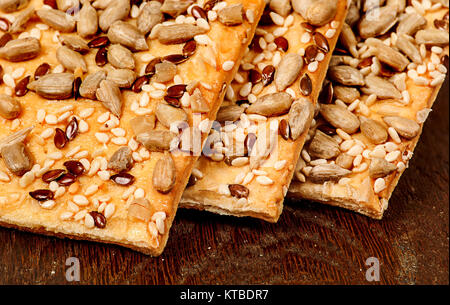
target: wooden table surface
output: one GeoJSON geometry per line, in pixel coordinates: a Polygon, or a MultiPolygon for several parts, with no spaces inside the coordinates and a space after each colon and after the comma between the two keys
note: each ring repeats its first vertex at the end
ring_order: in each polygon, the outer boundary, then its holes
{"type": "Polygon", "coordinates": [[[80,262],[80,284],[362,284],[374,284],[366,280],[366,259],[373,256],[380,261],[380,284],[449,284],[449,88],[447,79],[427,123],[408,170],[403,175],[390,201],[390,205],[382,222],[340,209],[308,202],[286,202],[284,212],[276,225],[252,219],[240,219],[184,210],[179,210],[165,252],[159,257],[153,258],[116,246],[46,237],[0,227],[0,284],[67,284],[65,260],[70,257],[77,257],[80,262]]]}

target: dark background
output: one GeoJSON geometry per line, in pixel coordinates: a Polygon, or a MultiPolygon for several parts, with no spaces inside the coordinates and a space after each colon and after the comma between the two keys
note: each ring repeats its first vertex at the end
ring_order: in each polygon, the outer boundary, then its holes
{"type": "Polygon", "coordinates": [[[375,284],[365,279],[367,257],[377,257],[380,262],[380,284],[449,284],[449,86],[447,80],[429,117],[409,168],[402,177],[390,201],[390,205],[381,222],[341,209],[308,202],[286,202],[284,211],[277,225],[251,219],[242,219],[184,210],[178,211],[165,252],[160,257],[154,258],[116,246],[46,237],[0,227],[0,284],[68,284],[65,278],[66,267],[65,262],[68,257],[78,257],[81,265],[81,284],[375,284]]]}

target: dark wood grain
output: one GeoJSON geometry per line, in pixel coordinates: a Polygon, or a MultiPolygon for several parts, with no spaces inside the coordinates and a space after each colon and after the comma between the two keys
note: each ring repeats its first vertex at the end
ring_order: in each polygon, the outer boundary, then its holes
{"type": "Polygon", "coordinates": [[[0,284],[67,284],[65,277],[65,262],[68,257],[78,257],[81,263],[81,284],[357,284],[367,284],[365,260],[369,257],[377,257],[380,262],[380,284],[449,284],[449,114],[448,103],[449,89],[447,81],[430,116],[409,168],[402,177],[390,202],[390,207],[381,222],[345,210],[308,202],[286,202],[286,207],[278,224],[270,224],[252,219],[241,219],[183,210],[178,212],[167,247],[162,256],[153,258],[120,247],[40,236],[8,229],[0,228],[0,284]]]}

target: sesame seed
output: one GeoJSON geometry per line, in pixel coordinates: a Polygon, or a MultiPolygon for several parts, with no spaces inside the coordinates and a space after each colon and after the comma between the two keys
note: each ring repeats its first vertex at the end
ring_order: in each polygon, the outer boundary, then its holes
{"type": "Polygon", "coordinates": [[[65,191],[66,191],[65,187],[61,186],[60,187],[59,186],[55,192],[54,197],[54,198],[58,198],[64,195],[65,191]]]}
{"type": "Polygon", "coordinates": [[[85,216],[84,221],[85,226],[88,228],[94,228],[95,224],[94,219],[88,212],[85,216]]]}
{"type": "Polygon", "coordinates": [[[63,156],[62,152],[58,151],[54,152],[47,154],[47,156],[49,159],[56,160],[60,160],[63,156]]]}
{"type": "Polygon", "coordinates": [[[328,29],[325,34],[325,37],[331,39],[336,33],[336,29],[328,29]]]}
{"type": "Polygon", "coordinates": [[[401,143],[401,141],[400,137],[397,132],[393,127],[389,127],[388,130],[388,132],[391,138],[397,143],[401,143]]]}
{"type": "Polygon", "coordinates": [[[151,235],[151,236],[156,237],[158,236],[158,231],[156,227],[156,224],[153,222],[149,222],[148,224],[148,228],[151,235]]]}
{"type": "Polygon", "coordinates": [[[97,192],[98,190],[98,185],[94,184],[93,184],[89,186],[88,187],[85,191],[84,194],[87,196],[89,196],[97,192]]]}
{"type": "Polygon", "coordinates": [[[393,162],[393,161],[397,160],[400,155],[400,151],[398,150],[394,150],[396,151],[393,151],[389,153],[385,156],[385,160],[389,162],[393,162]]]}
{"type": "Polygon", "coordinates": [[[276,28],[273,32],[273,34],[276,38],[277,37],[283,36],[287,32],[288,28],[286,27],[280,27],[276,28]]]}
{"type": "Polygon", "coordinates": [[[284,23],[284,18],[280,15],[274,12],[270,12],[269,14],[271,18],[274,23],[275,24],[279,26],[282,26],[284,23]]]}
{"type": "Polygon", "coordinates": [[[53,200],[48,200],[40,204],[41,207],[45,209],[51,209],[55,206],[56,202],[53,200]]]}
{"type": "Polygon", "coordinates": [[[60,215],[60,219],[63,220],[67,220],[71,218],[73,218],[71,217],[75,214],[72,212],[64,212],[60,215]]]}
{"type": "Polygon", "coordinates": [[[3,76],[3,82],[8,86],[12,88],[16,87],[15,86],[15,82],[13,78],[10,74],[6,73],[3,76]]]}
{"type": "Polygon", "coordinates": [[[101,133],[97,132],[96,134],[95,132],[95,136],[97,140],[101,143],[103,143],[103,144],[108,142],[109,140],[109,136],[105,133],[101,133]]]}
{"type": "Polygon", "coordinates": [[[87,157],[89,153],[87,150],[82,150],[84,151],[81,151],[77,153],[72,157],[75,159],[79,159],[87,157]]]}
{"type": "Polygon", "coordinates": [[[318,67],[318,63],[317,61],[313,61],[315,62],[310,62],[312,63],[308,64],[308,71],[313,73],[313,72],[317,71],[318,67]]]}
{"type": "Polygon", "coordinates": [[[375,193],[378,193],[382,191],[386,188],[386,183],[384,179],[382,178],[378,178],[377,180],[376,178],[374,185],[374,189],[375,193]]]}
{"type": "Polygon", "coordinates": [[[273,184],[273,179],[272,181],[269,177],[265,176],[257,176],[256,180],[259,184],[264,185],[269,185],[273,184]]]}
{"type": "Polygon", "coordinates": [[[28,171],[19,179],[19,183],[20,187],[24,188],[30,185],[35,179],[35,175],[33,171],[28,171]]]}
{"type": "Polygon", "coordinates": [[[222,68],[225,71],[231,71],[233,68],[235,63],[233,62],[235,61],[227,61],[223,63],[222,68]]]}
{"type": "Polygon", "coordinates": [[[137,188],[135,192],[134,193],[135,198],[143,198],[145,195],[145,191],[141,188],[137,188]]]}
{"type": "Polygon", "coordinates": [[[85,206],[89,204],[89,201],[85,196],[81,195],[75,195],[73,198],[73,202],[80,206],[85,206]]]}
{"type": "Polygon", "coordinates": [[[51,114],[47,115],[46,114],[45,121],[48,124],[53,125],[57,124],[57,117],[55,115],[51,114]]]}
{"type": "Polygon", "coordinates": [[[245,173],[243,172],[241,172],[237,174],[234,180],[234,183],[237,184],[241,184],[243,181],[245,177],[245,173]]]}
{"type": "Polygon", "coordinates": [[[97,173],[101,180],[102,179],[104,181],[108,181],[110,177],[110,175],[109,171],[105,170],[103,171],[98,171],[98,173],[97,173]]]}
{"type": "Polygon", "coordinates": [[[360,164],[358,167],[354,167],[352,170],[352,172],[357,173],[363,172],[368,168],[368,164],[364,162],[365,163],[360,164]]]}
{"type": "Polygon", "coordinates": [[[249,22],[249,23],[253,24],[255,21],[254,11],[250,9],[247,9],[246,12],[246,17],[249,22]]]}
{"type": "Polygon", "coordinates": [[[105,218],[109,219],[114,213],[115,211],[115,205],[112,203],[111,203],[107,205],[104,211],[104,214],[105,218]]]}

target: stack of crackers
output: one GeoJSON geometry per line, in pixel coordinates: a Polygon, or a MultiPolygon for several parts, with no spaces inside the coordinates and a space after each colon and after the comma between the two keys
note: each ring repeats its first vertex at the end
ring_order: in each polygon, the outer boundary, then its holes
{"type": "Polygon", "coordinates": [[[408,164],[434,100],[446,76],[448,63],[449,23],[448,0],[352,0],[156,0],[0,0],[0,225],[50,235],[118,244],[154,256],[163,253],[178,206],[234,216],[249,216],[276,223],[282,213],[284,198],[306,199],[347,208],[380,220],[397,183],[408,164]]]}

